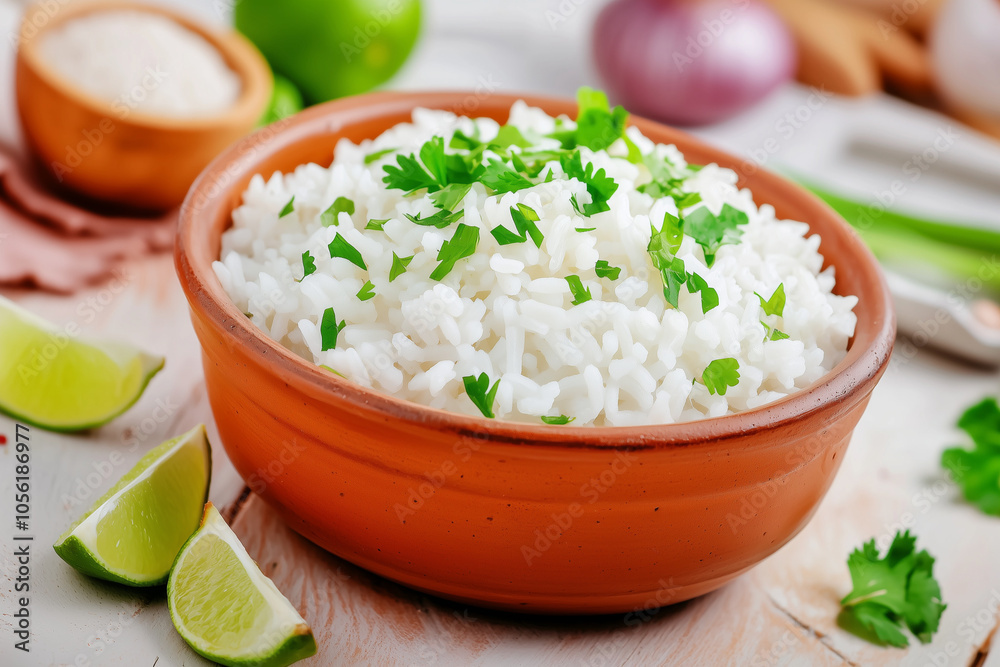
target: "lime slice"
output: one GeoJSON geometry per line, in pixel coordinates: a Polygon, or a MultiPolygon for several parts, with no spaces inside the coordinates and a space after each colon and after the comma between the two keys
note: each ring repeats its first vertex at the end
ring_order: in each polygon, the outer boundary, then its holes
{"type": "Polygon", "coordinates": [[[0,410],[17,419],[45,429],[60,431],[78,431],[102,425],[125,411],[140,397],[149,381],[163,366],[163,358],[149,355],[131,346],[110,342],[84,342],[76,339],[80,328],[74,322],[61,329],[0,296],[0,410]]]}
{"type": "Polygon", "coordinates": [[[316,645],[312,633],[305,621],[269,578],[262,573],[214,506],[208,502],[199,529],[181,549],[170,575],[167,588],[167,599],[174,626],[187,643],[199,654],[222,665],[235,666],[284,667],[316,653],[316,645]]]}
{"type": "Polygon", "coordinates": [[[127,473],[82,517],[65,532],[53,546],[60,558],[81,572],[95,577],[135,586],[149,586],[164,583],[179,550],[198,527],[202,509],[207,498],[211,469],[210,447],[202,424],[187,433],[163,443],[149,452],[127,473]]]}

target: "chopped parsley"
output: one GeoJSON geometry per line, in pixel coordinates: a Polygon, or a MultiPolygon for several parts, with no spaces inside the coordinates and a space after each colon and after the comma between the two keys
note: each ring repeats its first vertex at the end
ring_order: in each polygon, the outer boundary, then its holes
{"type": "Polygon", "coordinates": [[[375,286],[369,279],[362,287],[359,291],[356,296],[362,301],[366,301],[374,298],[375,294],[375,286]]]}
{"type": "Polygon", "coordinates": [[[700,293],[703,313],[703,315],[719,305],[719,298],[716,290],[710,287],[705,279],[697,273],[692,272],[687,274],[687,279],[686,284],[690,293],[700,293]]]}
{"type": "Polygon", "coordinates": [[[565,279],[573,296],[572,305],[578,305],[584,303],[592,299],[592,295],[589,288],[585,288],[580,277],[576,275],[569,275],[565,279]]]}
{"type": "Polygon", "coordinates": [[[385,223],[389,222],[390,219],[370,219],[364,228],[367,230],[380,231],[384,231],[383,228],[385,223]]]}
{"type": "Polygon", "coordinates": [[[880,557],[874,538],[851,553],[847,562],[853,585],[852,591],[840,602],[843,607],[840,624],[848,628],[852,625],[864,631],[858,633],[868,640],[900,647],[908,647],[909,641],[903,630],[904,626],[922,643],[928,643],[939,627],[941,615],[947,606],[942,602],[940,586],[933,575],[934,558],[925,550],[916,551],[916,538],[907,531],[896,534],[884,557],[880,557]]]}
{"type": "Polygon", "coordinates": [[[613,281],[618,279],[622,268],[612,266],[605,260],[598,260],[595,267],[595,271],[598,277],[603,278],[607,278],[613,281]]]}
{"type": "Polygon", "coordinates": [[[320,364],[319,366],[324,369],[336,375],[346,379],[346,376],[331,367],[326,365],[320,364]]]}
{"type": "Polygon", "coordinates": [[[436,258],[440,263],[430,275],[432,279],[440,281],[451,271],[459,260],[472,256],[475,252],[479,240],[480,228],[460,223],[451,239],[444,242],[436,258]]]}
{"type": "Polygon", "coordinates": [[[525,243],[529,236],[539,249],[544,237],[535,223],[539,220],[538,214],[529,206],[520,203],[509,209],[517,234],[500,225],[492,229],[491,233],[501,246],[517,243],[525,243]]]}
{"type": "Polygon", "coordinates": [[[499,385],[499,378],[491,387],[489,376],[485,373],[481,373],[478,377],[472,376],[467,376],[463,377],[463,381],[466,393],[473,403],[485,417],[492,419],[496,417],[495,416],[492,408],[499,385]]]}
{"type": "Polygon", "coordinates": [[[414,256],[405,257],[401,258],[393,251],[393,259],[390,271],[389,283],[390,283],[396,279],[400,275],[406,272],[406,270],[411,261],[413,260],[414,256]]]}
{"type": "Polygon", "coordinates": [[[279,214],[279,219],[284,217],[290,214],[294,211],[294,203],[295,199],[294,194],[289,201],[285,205],[281,210],[279,214]]]}
{"type": "Polygon", "coordinates": [[[315,259],[308,250],[302,253],[303,275],[303,279],[316,271],[315,259]]]}
{"type": "Polygon", "coordinates": [[[724,204],[719,214],[715,215],[705,206],[698,207],[692,212],[684,216],[684,232],[690,236],[703,248],[707,264],[711,267],[715,256],[720,246],[728,242],[737,242],[741,233],[739,227],[748,223],[748,219],[746,213],[734,208],[728,204],[724,204]]]}
{"type": "Polygon", "coordinates": [[[440,229],[444,229],[463,217],[464,213],[464,209],[456,212],[441,209],[429,216],[424,217],[420,214],[415,215],[405,214],[405,217],[415,224],[423,226],[432,226],[440,229]]]}
{"type": "Polygon", "coordinates": [[[396,156],[397,165],[387,164],[383,166],[384,175],[383,180],[388,188],[404,190],[408,194],[423,189],[433,192],[441,188],[437,182],[420,164],[414,155],[405,155],[401,154],[396,156]]]}
{"type": "Polygon", "coordinates": [[[430,198],[435,205],[440,209],[449,211],[453,211],[458,204],[462,202],[471,188],[471,183],[452,183],[438,191],[430,194],[430,198]]]}
{"type": "Polygon", "coordinates": [[[560,157],[560,164],[567,177],[576,179],[585,185],[591,197],[591,202],[581,206],[575,197],[571,200],[575,209],[583,215],[588,217],[596,213],[609,210],[608,200],[617,191],[618,185],[616,181],[607,175],[603,167],[594,173],[594,165],[590,163],[583,165],[581,153],[578,149],[560,157]]]}
{"type": "Polygon", "coordinates": [[[973,444],[971,449],[956,447],[947,449],[942,453],[941,463],[961,489],[966,500],[977,505],[982,512],[1000,517],[1000,410],[996,398],[987,398],[967,409],[958,421],[958,427],[967,433],[973,444]]]}
{"type": "Polygon", "coordinates": [[[342,258],[348,261],[362,269],[367,271],[367,266],[360,252],[355,248],[339,233],[337,233],[334,240],[327,246],[330,252],[331,258],[342,258]]]}
{"type": "Polygon", "coordinates": [[[321,340],[321,350],[325,351],[336,348],[339,333],[345,328],[346,322],[342,319],[338,324],[333,307],[328,307],[323,314],[320,326],[321,340]]]}
{"type": "Polygon", "coordinates": [[[594,231],[596,230],[596,227],[590,227],[588,228],[575,228],[575,231],[582,233],[594,231]]]}
{"type": "Polygon", "coordinates": [[[329,208],[325,212],[321,214],[321,223],[325,226],[339,226],[338,218],[340,212],[345,212],[349,215],[353,215],[355,211],[355,204],[351,199],[344,197],[337,197],[329,208]]]}
{"type": "Polygon", "coordinates": [[[487,164],[480,181],[497,194],[518,191],[535,185],[532,181],[509,165],[502,161],[492,158],[487,164]]]}
{"type": "Polygon", "coordinates": [[[759,294],[755,292],[759,299],[760,303],[765,315],[772,316],[782,316],[786,299],[783,283],[780,283],[770,298],[766,300],[759,294]]]}
{"type": "Polygon", "coordinates": [[[542,416],[540,421],[550,425],[565,425],[575,421],[575,417],[569,417],[565,415],[560,415],[558,416],[542,416]]]}
{"type": "Polygon", "coordinates": [[[723,358],[712,361],[703,372],[702,380],[711,395],[725,395],[729,387],[733,387],[738,384],[740,377],[738,361],[734,358],[723,358]]]}
{"type": "Polygon", "coordinates": [[[368,165],[373,163],[388,154],[399,149],[393,148],[388,148],[386,149],[380,150],[366,155],[364,159],[364,164],[368,165]]]}
{"type": "Polygon", "coordinates": [[[499,128],[497,136],[490,142],[490,146],[502,149],[508,148],[511,146],[517,146],[523,148],[530,148],[533,144],[524,137],[520,130],[516,127],[511,125],[504,125],[499,128]]]}

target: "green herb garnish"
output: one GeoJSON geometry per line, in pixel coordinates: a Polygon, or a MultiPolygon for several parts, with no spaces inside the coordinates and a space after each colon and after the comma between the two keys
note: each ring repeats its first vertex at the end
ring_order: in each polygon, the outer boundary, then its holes
{"type": "Polygon", "coordinates": [[[934,558],[925,550],[916,552],[916,539],[908,531],[901,533],[897,532],[883,559],[880,555],[874,539],[852,552],[847,561],[854,589],[841,601],[843,608],[839,621],[841,625],[853,630],[862,629],[865,633],[857,632],[865,638],[898,647],[907,647],[910,641],[902,631],[905,625],[921,643],[929,643],[939,626],[941,615],[947,606],[941,600],[941,589],[933,574],[934,558]]]}
{"type": "Polygon", "coordinates": [[[739,226],[747,224],[748,220],[746,213],[734,208],[728,204],[724,204],[718,216],[714,215],[705,205],[684,216],[684,232],[693,238],[703,248],[707,264],[711,266],[714,261],[714,257],[720,246],[728,242],[737,242],[740,234],[739,226]]]}
{"type": "Polygon", "coordinates": [[[415,215],[405,214],[405,217],[415,224],[423,226],[431,226],[439,229],[443,229],[449,226],[463,217],[464,213],[464,209],[456,212],[440,209],[433,214],[425,217],[420,214],[415,215]]]}
{"type": "Polygon", "coordinates": [[[486,373],[481,373],[477,378],[474,376],[467,376],[463,377],[463,381],[466,393],[470,399],[485,417],[492,419],[496,417],[495,416],[492,408],[499,385],[499,378],[491,387],[489,378],[486,373]]]}
{"type": "Polygon", "coordinates": [[[504,162],[492,158],[487,164],[481,178],[481,182],[497,194],[502,194],[508,192],[513,192],[530,187],[534,185],[529,179],[504,162]]]}
{"type": "Polygon", "coordinates": [[[332,226],[339,226],[338,217],[340,212],[345,212],[349,215],[353,215],[355,211],[355,204],[351,199],[344,197],[337,197],[329,208],[325,212],[321,214],[321,221],[322,225],[327,227],[332,226]]]}
{"type": "Polygon", "coordinates": [[[592,295],[589,288],[585,288],[580,277],[576,275],[570,275],[564,278],[568,284],[573,297],[572,304],[577,305],[584,303],[592,299],[592,295]]]}
{"type": "Polygon", "coordinates": [[[740,377],[738,361],[734,358],[723,358],[712,361],[703,372],[702,380],[711,395],[725,395],[729,387],[733,387],[738,384],[740,377]]]}
{"type": "Polygon", "coordinates": [[[591,202],[581,206],[574,196],[572,202],[575,209],[583,215],[588,217],[596,213],[609,210],[608,200],[617,191],[618,185],[611,177],[607,176],[603,168],[594,172],[594,167],[592,163],[583,164],[580,150],[575,150],[568,154],[564,154],[559,160],[562,168],[568,178],[574,178],[586,185],[587,190],[591,197],[591,202]]]}
{"type": "Polygon", "coordinates": [[[279,219],[284,217],[290,214],[294,211],[294,206],[295,196],[292,196],[291,198],[285,205],[281,210],[279,214],[279,219]]]}
{"type": "Polygon", "coordinates": [[[342,319],[338,324],[333,307],[328,307],[324,312],[320,325],[321,341],[321,350],[326,351],[336,347],[339,333],[345,328],[346,322],[342,319]]]}
{"type": "Polygon", "coordinates": [[[327,246],[330,252],[331,258],[343,258],[362,269],[367,271],[367,266],[360,252],[355,248],[339,233],[337,233],[334,240],[327,246]]]}
{"type": "Polygon", "coordinates": [[[966,500],[977,505],[984,513],[1000,517],[1000,408],[995,398],[987,398],[966,410],[958,421],[958,427],[967,433],[973,444],[971,450],[963,447],[948,448],[942,453],[941,465],[950,472],[953,479],[960,488],[966,500]]]}
{"type": "Polygon", "coordinates": [[[598,260],[595,267],[595,271],[598,277],[603,278],[607,278],[613,281],[617,280],[621,271],[621,267],[613,267],[605,260],[598,260]]]}
{"type": "Polygon", "coordinates": [[[346,376],[331,367],[326,365],[320,364],[320,368],[328,371],[342,378],[347,379],[346,376]]]}
{"type": "Polygon", "coordinates": [[[703,314],[708,312],[719,305],[719,298],[716,290],[710,287],[705,279],[697,273],[692,272],[687,274],[687,279],[686,283],[690,293],[700,293],[702,305],[703,314]]]}
{"type": "Polygon", "coordinates": [[[316,271],[315,259],[308,250],[302,253],[303,275],[303,279],[316,271]]]}
{"type": "Polygon", "coordinates": [[[441,188],[435,179],[422,167],[414,155],[401,155],[396,155],[397,165],[387,164],[383,166],[384,175],[383,180],[389,189],[399,189],[404,191],[408,194],[423,189],[433,192],[441,188]]]}
{"type": "Polygon", "coordinates": [[[436,258],[440,263],[430,275],[432,279],[440,281],[453,269],[457,261],[473,255],[479,240],[480,228],[460,223],[451,239],[444,242],[436,258]]]}
{"type": "Polygon", "coordinates": [[[415,256],[412,256],[401,258],[393,251],[393,259],[390,271],[390,277],[389,281],[390,283],[396,279],[400,275],[406,272],[408,266],[415,256]]]}
{"type": "Polygon", "coordinates": [[[453,211],[456,206],[463,201],[465,197],[471,188],[471,183],[452,183],[440,190],[431,194],[430,198],[435,205],[440,209],[449,211],[453,211]]]}
{"type": "Polygon", "coordinates": [[[388,154],[398,150],[397,148],[389,148],[381,150],[366,155],[364,158],[364,164],[368,165],[374,162],[388,154]]]}
{"type": "Polygon", "coordinates": [[[755,292],[759,299],[765,315],[772,316],[782,316],[786,298],[783,283],[780,283],[770,298],[766,300],[759,294],[755,292]]]}
{"type": "Polygon", "coordinates": [[[529,235],[535,245],[540,248],[544,237],[535,223],[539,220],[537,213],[530,207],[519,202],[515,207],[510,207],[510,213],[517,232],[516,234],[501,226],[496,227],[490,232],[500,245],[506,245],[526,242],[529,235]]]}
{"type": "Polygon", "coordinates": [[[359,291],[356,296],[362,301],[366,301],[374,298],[375,294],[375,286],[369,279],[362,287],[359,291]]]}
{"type": "Polygon", "coordinates": [[[558,416],[542,416],[540,421],[550,425],[565,425],[575,421],[576,417],[569,417],[565,415],[560,415],[558,416]]]}
{"type": "Polygon", "coordinates": [[[582,233],[595,231],[597,227],[591,227],[587,228],[575,228],[575,231],[582,233]]]}
{"type": "Polygon", "coordinates": [[[383,228],[385,223],[389,222],[390,219],[370,219],[366,225],[365,230],[384,231],[383,228]]]}

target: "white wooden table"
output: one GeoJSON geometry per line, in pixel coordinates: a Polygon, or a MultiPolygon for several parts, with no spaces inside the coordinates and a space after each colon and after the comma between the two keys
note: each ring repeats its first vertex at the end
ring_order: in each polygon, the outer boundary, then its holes
{"type": "MultiPolygon", "coordinates": [[[[321,551],[283,526],[266,504],[248,494],[216,440],[211,498],[222,509],[253,557],[307,618],[316,634],[321,653],[302,665],[807,665],[1000,665],[1000,650],[988,655],[988,639],[997,627],[1000,592],[1000,523],[962,502],[938,465],[941,449],[963,441],[952,425],[963,407],[997,390],[997,375],[920,351],[896,356],[858,428],[837,480],[810,525],[783,550],[720,591],[661,611],[637,626],[621,618],[534,618],[495,613],[436,600],[385,581],[321,551]],[[873,536],[885,541],[900,527],[910,527],[937,560],[936,573],[949,606],[933,644],[903,650],[874,647],[837,628],[838,600],[851,588],[845,562],[849,551],[873,536]]],[[[8,439],[0,458],[0,665],[115,665],[164,667],[208,664],[187,648],[172,628],[162,589],[135,590],[90,580],[65,565],[49,547],[61,531],[153,445],[202,421],[215,433],[202,382],[199,350],[169,258],[162,255],[127,267],[126,288],[115,292],[100,286],[68,298],[10,290],[0,292],[58,323],[77,321],[88,334],[114,336],[167,356],[167,367],[126,415],[89,435],[65,436],[32,429],[31,654],[13,651],[15,564],[12,515],[14,422],[0,416],[0,433],[8,439]],[[89,298],[103,304],[93,321],[86,321],[84,306],[89,298]]],[[[504,13],[500,3],[439,1],[429,3],[429,36],[396,84],[401,87],[474,87],[493,80],[499,89],[571,94],[580,83],[593,82],[586,60],[586,25],[601,2],[520,4],[504,13]],[[533,45],[552,57],[540,68],[528,56],[497,58],[512,42],[533,45]],[[468,43],[460,27],[471,25],[480,37],[461,61],[453,57],[455,45],[468,43]],[[551,10],[566,18],[551,30],[551,10]],[[523,39],[526,30],[540,39],[523,39]]],[[[802,104],[809,92],[789,87],[740,120],[702,132],[731,150],[750,152],[773,134],[776,118],[802,104]]],[[[848,112],[831,101],[806,131],[780,142],[774,161],[806,152],[825,123],[848,112]]],[[[832,177],[875,187],[881,175],[859,173],[857,165],[839,167],[833,162],[832,177]]],[[[969,204],[948,198],[947,187],[932,197],[941,206],[969,204]]],[[[10,13],[10,0],[0,0],[0,18],[10,13]]]]}

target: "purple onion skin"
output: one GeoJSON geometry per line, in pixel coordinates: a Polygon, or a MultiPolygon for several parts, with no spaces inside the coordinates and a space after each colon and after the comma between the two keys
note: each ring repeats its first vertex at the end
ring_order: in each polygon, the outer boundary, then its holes
{"type": "Polygon", "coordinates": [[[793,76],[796,66],[796,51],[793,38],[781,18],[759,0],[616,0],[603,9],[597,19],[594,30],[594,53],[598,70],[613,98],[634,113],[677,125],[699,125],[720,122],[755,104],[793,76]]]}

